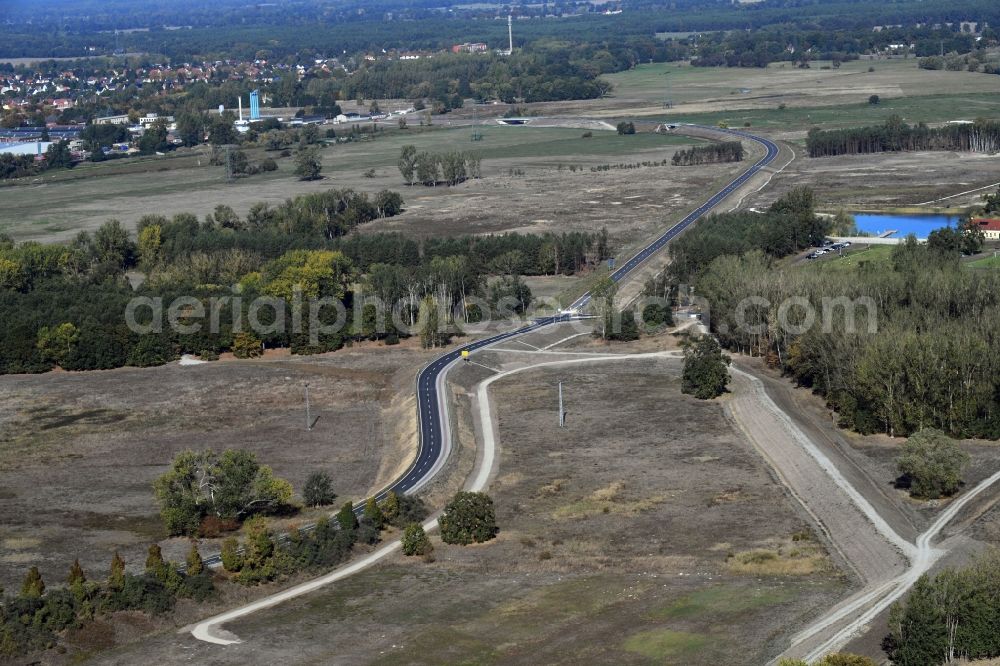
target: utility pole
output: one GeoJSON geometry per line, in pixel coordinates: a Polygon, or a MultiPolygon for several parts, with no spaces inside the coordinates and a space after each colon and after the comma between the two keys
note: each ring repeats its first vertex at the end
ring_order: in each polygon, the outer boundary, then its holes
{"type": "Polygon", "coordinates": [[[564,428],[565,424],[565,413],[563,403],[563,383],[564,382],[560,381],[558,386],[559,400],[559,426],[564,428]]]}
{"type": "Polygon", "coordinates": [[[311,431],[312,425],[310,410],[309,391],[309,384],[307,381],[304,385],[305,395],[306,421],[307,431],[311,431]]]}

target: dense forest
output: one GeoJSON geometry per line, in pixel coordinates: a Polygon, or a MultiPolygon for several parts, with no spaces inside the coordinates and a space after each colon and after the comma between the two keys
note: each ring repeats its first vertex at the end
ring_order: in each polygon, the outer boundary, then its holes
{"type": "Polygon", "coordinates": [[[929,664],[956,663],[955,660],[980,660],[1000,656],[1000,635],[995,626],[996,618],[1000,616],[1000,598],[995,594],[1000,587],[1000,553],[994,550],[979,556],[971,565],[958,569],[949,567],[932,576],[924,575],[915,584],[907,599],[893,605],[888,620],[890,633],[882,643],[893,664],[929,664]]]}
{"type": "Polygon", "coordinates": [[[857,128],[830,130],[812,129],[807,135],[807,149],[810,157],[825,157],[841,155],[866,154],[896,151],[919,151],[936,150],[986,152],[993,153],[1000,150],[1000,122],[980,119],[972,123],[949,124],[939,127],[932,128],[923,123],[913,126],[906,124],[898,115],[892,115],[883,125],[857,128]]]}
{"type": "Polygon", "coordinates": [[[602,71],[618,71],[635,63],[634,56],[616,58],[606,51],[602,54],[584,54],[574,58],[573,49],[536,49],[529,53],[518,53],[508,57],[492,55],[446,54],[434,58],[411,61],[381,60],[359,70],[344,82],[342,92],[345,99],[364,98],[448,99],[458,95],[460,107],[462,98],[497,99],[510,103],[519,100],[530,102],[557,100],[596,98],[610,91],[610,85],[595,76],[602,71]],[[602,66],[602,56],[607,55],[607,62],[602,66]]]}
{"type": "Polygon", "coordinates": [[[696,293],[710,305],[711,328],[726,348],[763,357],[800,383],[823,395],[843,425],[865,433],[880,432],[900,437],[931,426],[958,437],[1000,438],[1000,363],[990,351],[1000,339],[1000,272],[967,270],[959,264],[961,253],[981,249],[982,237],[949,228],[933,232],[925,245],[911,239],[893,249],[890,263],[865,264],[850,273],[774,267],[774,260],[816,242],[829,223],[813,216],[810,196],[801,189],[763,214],[737,213],[712,217],[679,239],[672,251],[675,281],[695,285],[696,293]],[[789,197],[798,202],[789,208],[789,197]]]}
{"type": "Polygon", "coordinates": [[[520,276],[528,274],[570,274],[593,266],[610,255],[607,235],[570,232],[564,234],[471,236],[427,240],[422,244],[397,234],[357,233],[356,228],[373,220],[398,214],[404,205],[398,193],[384,191],[371,196],[347,189],[299,196],[280,205],[255,204],[244,217],[223,205],[201,220],[190,214],[142,217],[134,239],[117,221],[110,221],[92,234],[83,232],[70,245],[0,242],[0,373],[41,372],[56,366],[78,370],[162,364],[187,352],[211,359],[224,350],[255,355],[263,347],[287,347],[300,354],[330,351],[360,339],[381,339],[390,344],[411,333],[429,296],[450,322],[470,322],[505,310],[524,311],[532,297],[520,276]],[[180,297],[188,298],[184,311],[212,312],[213,323],[191,332],[164,325],[161,331],[144,332],[156,322],[156,315],[143,310],[135,316],[139,329],[127,325],[126,312],[135,297],[169,305],[180,297]],[[312,298],[336,300],[344,306],[343,321],[337,322],[339,308],[329,307],[295,320],[297,304],[312,298]],[[378,300],[387,305],[406,328],[391,322],[380,324],[371,308],[378,300]],[[257,315],[256,329],[246,306],[258,298],[279,300],[257,315]],[[144,278],[134,289],[125,273],[144,278]],[[472,296],[487,305],[470,306],[472,296]]]}
{"type": "Polygon", "coordinates": [[[677,284],[691,284],[714,259],[724,255],[739,256],[754,250],[760,250],[770,257],[779,258],[822,243],[829,230],[829,222],[813,214],[814,196],[811,190],[798,187],[774,203],[766,215],[745,210],[710,216],[701,221],[690,231],[678,237],[670,246],[671,265],[670,272],[677,284]]]}

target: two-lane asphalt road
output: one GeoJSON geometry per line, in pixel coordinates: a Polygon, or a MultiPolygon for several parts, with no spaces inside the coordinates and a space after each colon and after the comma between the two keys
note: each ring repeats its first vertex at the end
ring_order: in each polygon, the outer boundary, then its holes
{"type": "MultiPolygon", "coordinates": [[[[485,348],[505,340],[561,322],[567,321],[589,304],[591,297],[589,291],[574,302],[563,315],[541,318],[522,328],[479,340],[449,352],[433,361],[420,372],[417,379],[418,418],[420,425],[420,445],[416,460],[400,478],[378,495],[379,499],[391,490],[400,493],[414,492],[427,483],[443,465],[450,452],[450,439],[448,410],[444,393],[444,378],[448,370],[461,359],[463,351],[473,351],[485,348]]],[[[689,125],[701,129],[721,132],[757,143],[766,149],[765,155],[737,178],[636,254],[615,271],[610,277],[616,282],[624,280],[652,256],[679,234],[715,207],[773,161],[779,153],[779,147],[770,140],[740,131],[689,125]]]]}
{"type": "MultiPolygon", "coordinates": [[[[473,342],[444,354],[423,368],[417,377],[416,390],[420,437],[417,458],[400,477],[375,496],[377,501],[382,501],[389,492],[401,494],[416,492],[433,479],[447,461],[451,448],[447,399],[444,384],[447,371],[461,360],[463,351],[472,352],[554,324],[571,320],[589,304],[592,295],[588,292],[575,301],[564,314],[537,319],[522,327],[473,342]]],[[[745,132],[693,125],[687,125],[694,128],[724,133],[760,144],[766,149],[766,154],[737,178],[636,254],[614,272],[610,277],[617,283],[628,277],[648,259],[684,230],[711,210],[775,159],[780,149],[772,141],[745,132]]],[[[206,557],[204,561],[207,566],[221,565],[221,556],[216,554],[206,557]]],[[[365,507],[360,503],[354,510],[360,517],[365,507]]],[[[302,527],[303,532],[311,530],[315,526],[311,524],[302,527]]]]}

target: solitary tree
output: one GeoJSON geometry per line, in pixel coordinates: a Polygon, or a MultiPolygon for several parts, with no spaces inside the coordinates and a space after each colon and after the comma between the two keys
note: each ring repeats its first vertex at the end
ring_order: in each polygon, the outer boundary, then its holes
{"type": "Polygon", "coordinates": [[[600,319],[601,323],[601,336],[606,339],[610,330],[613,326],[614,310],[614,301],[618,287],[616,282],[606,275],[597,281],[591,289],[591,300],[600,319]]]}
{"type": "Polygon", "coordinates": [[[336,496],[332,488],[332,481],[330,475],[325,472],[318,471],[310,474],[303,488],[303,498],[307,506],[315,507],[328,505],[332,503],[336,496]]]}
{"type": "Polygon", "coordinates": [[[445,543],[466,545],[473,542],[484,542],[494,538],[498,530],[496,523],[494,507],[492,499],[486,493],[461,491],[456,493],[446,507],[439,521],[442,539],[445,543]]]}
{"type": "Polygon", "coordinates": [[[718,342],[712,336],[702,336],[693,343],[688,343],[684,350],[684,362],[682,376],[682,392],[700,399],[712,399],[725,392],[729,379],[728,365],[730,361],[729,357],[723,353],[718,342]]]}
{"type": "Polygon", "coordinates": [[[394,492],[390,491],[380,506],[381,511],[385,521],[390,523],[398,517],[400,512],[400,504],[398,495],[394,492]]]}
{"type": "Polygon", "coordinates": [[[314,149],[306,149],[299,152],[296,156],[294,173],[300,180],[307,181],[316,180],[320,178],[322,167],[317,151],[314,149]]]}
{"type": "Polygon", "coordinates": [[[960,449],[956,441],[949,438],[942,432],[936,429],[926,428],[918,432],[909,438],[898,461],[899,470],[910,479],[910,491],[913,496],[928,499],[934,499],[953,494],[960,488],[962,472],[969,461],[969,455],[960,449]]]}
{"type": "Polygon", "coordinates": [[[197,530],[203,518],[210,515],[229,520],[242,520],[252,514],[267,511],[287,504],[292,496],[292,487],[286,480],[276,477],[270,467],[260,464],[253,453],[241,450],[227,450],[220,456],[211,451],[196,452],[184,451],[176,456],[170,469],[154,481],[154,489],[164,523],[171,534],[192,534],[197,530]]]}
{"type": "Polygon", "coordinates": [[[870,105],[877,105],[880,103],[880,99],[879,95],[875,94],[874,94],[869,97],[868,101],[870,105]]]}

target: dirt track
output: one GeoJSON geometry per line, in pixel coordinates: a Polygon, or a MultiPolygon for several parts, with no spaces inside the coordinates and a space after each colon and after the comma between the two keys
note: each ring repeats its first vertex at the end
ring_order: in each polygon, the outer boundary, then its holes
{"type": "MultiPolygon", "coordinates": [[[[768,398],[761,382],[739,372],[733,372],[733,394],[727,405],[728,413],[740,427],[791,493],[818,525],[828,545],[848,571],[852,572],[863,583],[863,590],[842,601],[847,604],[858,595],[896,577],[906,570],[907,562],[893,538],[895,532],[872,507],[870,511],[863,511],[864,502],[852,501],[848,487],[853,488],[852,484],[838,482],[803,445],[804,433],[768,398]]],[[[810,637],[794,648],[797,652],[806,650],[814,643],[828,637],[842,623],[835,623],[829,628],[810,637]]]]}

